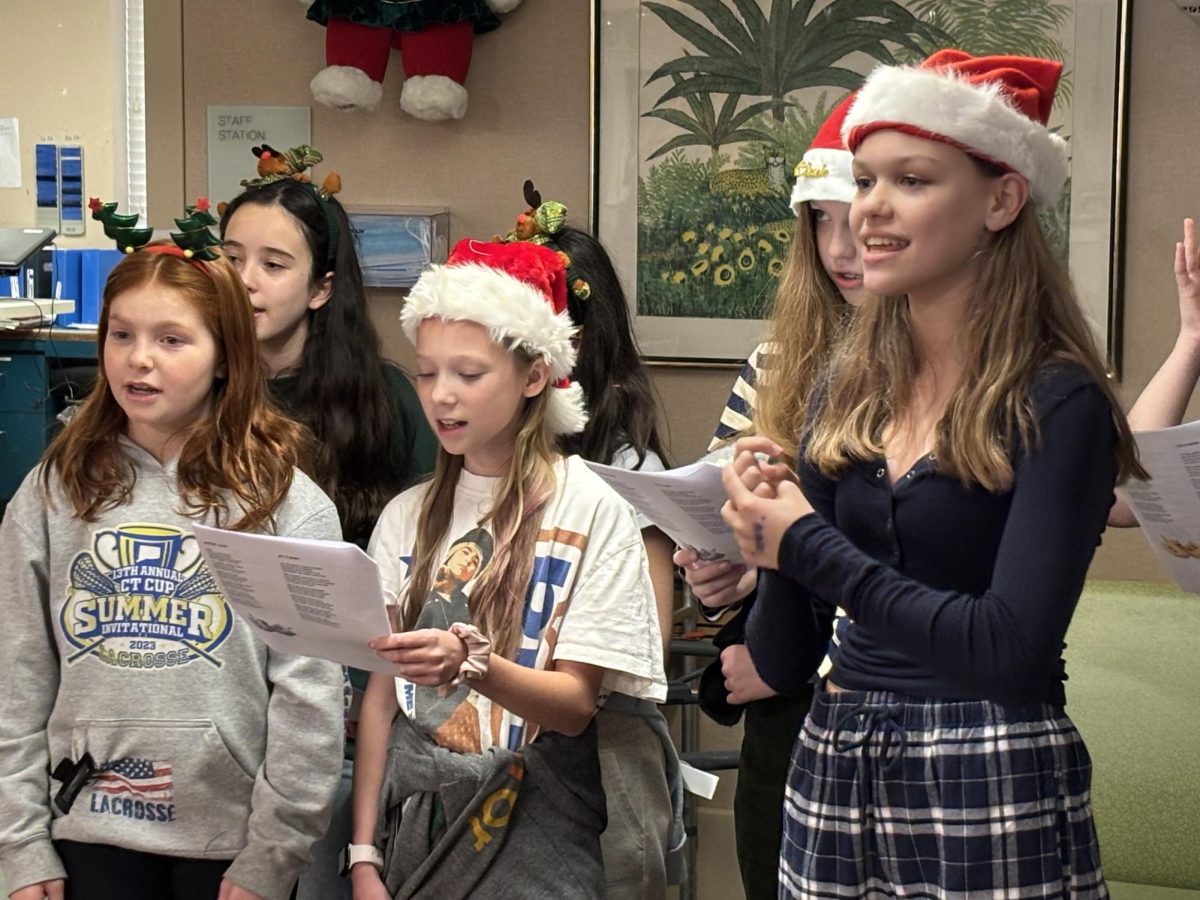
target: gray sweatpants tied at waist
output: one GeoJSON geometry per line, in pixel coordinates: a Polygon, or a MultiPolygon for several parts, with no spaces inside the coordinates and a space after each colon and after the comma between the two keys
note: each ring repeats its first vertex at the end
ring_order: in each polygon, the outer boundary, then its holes
{"type": "Polygon", "coordinates": [[[594,722],[577,738],[546,731],[519,752],[493,747],[478,755],[453,752],[434,744],[400,713],[393,724],[380,803],[381,816],[376,839],[385,852],[384,882],[395,899],[434,898],[445,900],[475,896],[520,897],[526,900],[604,897],[605,883],[599,837],[605,825],[605,803],[601,784],[594,722]]]}

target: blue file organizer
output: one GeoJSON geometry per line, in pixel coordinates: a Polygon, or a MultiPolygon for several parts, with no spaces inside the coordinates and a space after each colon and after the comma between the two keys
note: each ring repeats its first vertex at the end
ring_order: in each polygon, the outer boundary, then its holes
{"type": "Polygon", "coordinates": [[[98,323],[104,288],[108,275],[124,255],[118,250],[84,249],[56,249],[54,255],[55,297],[75,300],[77,309],[74,313],[58,316],[56,322],[60,325],[98,323]]]}

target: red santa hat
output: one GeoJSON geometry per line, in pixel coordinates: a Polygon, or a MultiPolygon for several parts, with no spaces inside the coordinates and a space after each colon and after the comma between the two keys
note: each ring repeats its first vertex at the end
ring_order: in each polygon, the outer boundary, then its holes
{"type": "Polygon", "coordinates": [[[842,127],[846,116],[857,96],[855,92],[846,96],[831,112],[816,134],[810,146],[794,169],[795,181],[791,196],[791,207],[796,215],[800,215],[800,204],[810,201],[825,201],[850,202],[856,190],[851,170],[852,153],[846,149],[842,136],[842,127]]]}
{"type": "Polygon", "coordinates": [[[847,148],[853,153],[866,137],[878,130],[893,129],[951,144],[980,159],[1021,175],[1029,182],[1033,203],[1042,206],[1056,203],[1068,174],[1068,151],[1066,142],[1047,127],[1063,64],[1057,61],[1033,57],[997,56],[973,57],[963,51],[947,49],[936,52],[917,67],[884,66],[875,69],[860,89],[858,99],[848,113],[842,131],[847,148]]]}
{"type": "Polygon", "coordinates": [[[569,378],[575,362],[574,338],[576,331],[567,310],[567,276],[560,256],[549,248],[528,242],[490,243],[463,238],[455,245],[445,264],[427,267],[408,295],[400,318],[407,337],[415,343],[417,328],[424,319],[432,317],[475,322],[487,328],[495,341],[510,347],[520,346],[549,363],[551,384],[546,423],[555,435],[580,433],[588,420],[581,388],[569,378]]]}

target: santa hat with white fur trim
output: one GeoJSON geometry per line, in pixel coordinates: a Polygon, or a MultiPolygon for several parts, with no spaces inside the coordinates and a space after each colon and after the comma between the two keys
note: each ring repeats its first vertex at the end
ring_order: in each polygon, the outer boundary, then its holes
{"type": "Polygon", "coordinates": [[[842,127],[846,116],[857,96],[856,92],[848,95],[835,106],[816,134],[810,146],[794,169],[795,180],[790,201],[794,214],[800,215],[800,204],[811,201],[824,201],[851,202],[855,192],[855,185],[851,169],[852,154],[846,147],[842,137],[842,127]]]}
{"type": "Polygon", "coordinates": [[[1046,128],[1063,65],[1056,61],[1032,57],[1008,56],[973,57],[961,50],[938,50],[918,67],[884,66],[875,69],[867,79],[846,118],[842,132],[847,148],[853,153],[866,137],[878,130],[897,130],[950,144],[982,160],[1023,176],[1029,183],[1033,202],[1041,207],[1057,202],[1068,173],[1068,153],[1066,141],[1046,128]]]}
{"type": "Polygon", "coordinates": [[[429,317],[475,322],[487,328],[496,341],[511,347],[520,346],[549,363],[550,394],[547,410],[547,424],[555,435],[580,433],[588,422],[582,389],[569,378],[575,362],[574,338],[576,330],[567,311],[566,271],[559,255],[546,247],[526,242],[492,243],[463,238],[453,248],[445,264],[427,267],[408,295],[400,317],[406,336],[415,343],[418,325],[429,317]]]}

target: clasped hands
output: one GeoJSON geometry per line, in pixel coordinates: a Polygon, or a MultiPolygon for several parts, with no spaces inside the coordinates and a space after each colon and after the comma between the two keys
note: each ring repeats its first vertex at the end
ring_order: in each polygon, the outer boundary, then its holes
{"type": "Polygon", "coordinates": [[[795,521],[814,512],[799,486],[795,473],[785,464],[761,461],[757,453],[774,459],[782,454],[782,449],[769,439],[760,436],[738,439],[734,457],[722,470],[722,480],[728,499],[721,509],[722,516],[733,532],[745,561],[749,565],[772,569],[778,569],[778,552],[784,534],[795,521]]]}

